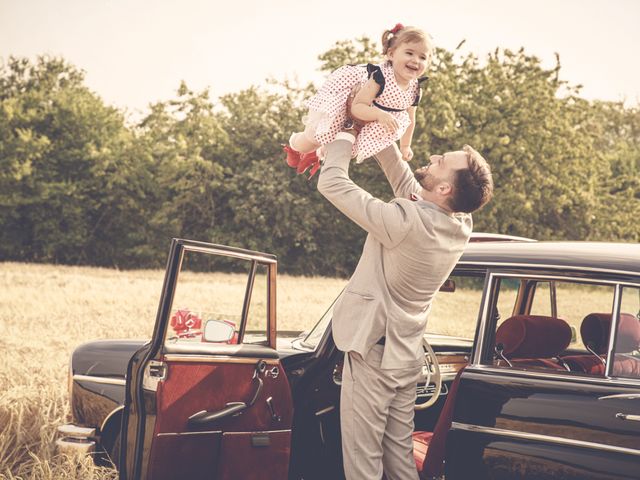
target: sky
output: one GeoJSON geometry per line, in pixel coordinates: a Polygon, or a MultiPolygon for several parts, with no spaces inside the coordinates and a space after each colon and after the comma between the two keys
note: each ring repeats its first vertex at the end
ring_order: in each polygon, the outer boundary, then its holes
{"type": "Polygon", "coordinates": [[[182,80],[193,90],[209,89],[213,98],[251,86],[266,84],[266,79],[321,82],[319,55],[332,47],[336,41],[353,39],[366,35],[378,42],[382,32],[398,23],[420,27],[431,34],[436,45],[452,50],[464,39],[460,54],[474,53],[483,58],[498,47],[516,50],[523,46],[527,53],[539,57],[548,69],[555,65],[555,51],[561,55],[561,78],[573,85],[581,84],[583,98],[621,101],[634,106],[640,104],[640,27],[640,0],[350,0],[144,0],[0,0],[0,60],[5,63],[10,55],[35,59],[37,55],[60,56],[86,72],[86,85],[102,97],[105,102],[134,114],[144,112],[150,103],[173,99],[182,80]]]}

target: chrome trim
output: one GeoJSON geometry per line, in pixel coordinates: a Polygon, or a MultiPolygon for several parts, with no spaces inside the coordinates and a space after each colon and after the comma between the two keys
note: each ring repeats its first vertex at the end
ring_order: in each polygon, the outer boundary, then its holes
{"type": "Polygon", "coordinates": [[[528,279],[560,280],[570,281],[576,283],[590,283],[619,285],[634,286],[640,286],[640,283],[628,282],[613,280],[601,279],[590,277],[576,277],[568,275],[558,274],[559,275],[539,274],[539,275],[532,272],[529,272],[522,274],[506,272],[501,272],[492,272],[492,275],[504,277],[512,277],[528,279]]]}
{"type": "Polygon", "coordinates": [[[223,432],[223,435],[226,436],[239,435],[256,434],[267,433],[265,434],[286,433],[291,432],[291,429],[283,429],[279,430],[264,430],[250,431],[228,432],[223,432]]]}
{"type": "Polygon", "coordinates": [[[469,352],[465,351],[435,351],[437,357],[438,356],[462,356],[467,357],[467,361],[469,356],[469,352]]]}
{"type": "Polygon", "coordinates": [[[614,377],[610,378],[600,377],[582,376],[578,374],[574,375],[568,375],[555,372],[557,371],[542,372],[538,372],[523,370],[513,370],[503,367],[497,367],[486,365],[473,365],[467,367],[462,376],[480,376],[485,373],[494,373],[500,375],[507,376],[527,377],[555,383],[559,380],[564,380],[579,383],[589,383],[605,387],[618,386],[622,385],[634,388],[640,388],[640,379],[634,379],[622,377],[614,377]]]}
{"type": "Polygon", "coordinates": [[[640,393],[636,393],[632,394],[616,394],[599,397],[598,400],[620,399],[627,399],[631,400],[636,399],[640,399],[640,393]]]}
{"type": "Polygon", "coordinates": [[[215,434],[220,434],[224,433],[220,430],[215,430],[213,431],[208,431],[186,432],[173,432],[157,433],[157,437],[178,437],[195,436],[214,433],[215,434]]]}
{"type": "Polygon", "coordinates": [[[72,424],[65,424],[57,427],[58,433],[66,437],[71,437],[75,439],[88,439],[96,435],[96,429],[92,427],[83,427],[72,424]]]}
{"type": "Polygon", "coordinates": [[[598,443],[572,439],[561,437],[524,432],[503,429],[492,427],[487,427],[456,422],[452,422],[452,430],[460,430],[479,433],[486,433],[499,436],[550,443],[600,450],[608,452],[620,453],[637,456],[640,456],[640,450],[598,443]]]}
{"type": "Polygon", "coordinates": [[[55,444],[59,452],[69,454],[78,453],[82,453],[84,454],[94,452],[96,443],[93,441],[72,441],[64,438],[55,440],[55,444]]]}
{"type": "Polygon", "coordinates": [[[121,405],[109,413],[102,423],[100,429],[100,433],[104,432],[106,426],[109,420],[116,414],[124,410],[124,405],[121,405]]]}
{"type": "Polygon", "coordinates": [[[253,254],[238,252],[212,247],[199,246],[187,244],[182,244],[184,251],[201,253],[218,255],[226,257],[232,257],[246,260],[250,260],[265,264],[276,264],[278,260],[264,257],[258,254],[253,254]]]}
{"type": "Polygon", "coordinates": [[[268,365],[279,366],[279,359],[273,358],[264,359],[258,356],[254,357],[236,357],[228,355],[221,355],[213,354],[209,355],[199,354],[182,354],[165,354],[163,359],[167,362],[194,363],[223,363],[228,364],[232,363],[239,364],[255,364],[257,361],[262,360],[268,365]]]}
{"type": "Polygon", "coordinates": [[[330,406],[315,412],[316,417],[317,416],[319,416],[334,410],[335,408],[334,406],[330,406]]]}
{"type": "Polygon", "coordinates": [[[615,416],[617,419],[633,421],[637,421],[640,422],[640,415],[627,414],[623,413],[617,413],[615,416]]]}
{"type": "Polygon", "coordinates": [[[611,377],[613,372],[613,365],[615,362],[614,351],[614,347],[618,332],[618,328],[621,297],[622,286],[618,284],[615,289],[612,314],[612,320],[609,335],[609,343],[607,349],[607,359],[613,361],[605,361],[605,377],[611,377]]]}
{"type": "Polygon", "coordinates": [[[488,309],[492,299],[491,296],[495,289],[493,285],[495,275],[493,272],[489,272],[487,282],[488,288],[487,292],[483,292],[483,301],[481,315],[478,330],[478,341],[476,346],[473,350],[473,357],[471,360],[471,364],[480,364],[486,336],[485,333],[487,326],[488,309]]]}
{"type": "Polygon", "coordinates": [[[625,275],[640,276],[640,272],[633,270],[615,270],[593,267],[586,267],[566,265],[556,264],[555,265],[531,263],[508,263],[488,262],[484,261],[480,262],[470,261],[461,261],[455,266],[483,266],[490,267],[513,268],[522,268],[549,269],[554,270],[561,269],[575,271],[583,271],[603,273],[620,274],[625,275]]]}
{"type": "Polygon", "coordinates": [[[117,385],[126,386],[126,379],[110,377],[102,377],[87,375],[73,374],[73,380],[82,382],[83,381],[87,381],[96,383],[113,385],[117,385]]]}

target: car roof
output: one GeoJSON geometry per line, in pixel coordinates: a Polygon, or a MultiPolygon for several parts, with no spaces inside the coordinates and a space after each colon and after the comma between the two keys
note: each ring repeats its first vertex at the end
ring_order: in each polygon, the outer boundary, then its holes
{"type": "Polygon", "coordinates": [[[640,244],[634,243],[580,242],[553,242],[549,241],[527,242],[510,241],[508,242],[492,241],[468,243],[466,249],[460,260],[460,264],[477,264],[505,266],[539,267],[543,266],[555,269],[560,268],[640,275],[640,244]]]}

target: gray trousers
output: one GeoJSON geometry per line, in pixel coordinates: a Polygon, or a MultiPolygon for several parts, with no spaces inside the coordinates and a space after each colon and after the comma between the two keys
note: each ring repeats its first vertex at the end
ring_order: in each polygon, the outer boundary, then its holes
{"type": "Polygon", "coordinates": [[[350,352],[345,353],[341,391],[341,406],[340,410],[343,458],[346,480],[372,480],[381,479],[384,471],[387,480],[419,480],[413,455],[412,434],[414,427],[414,406],[416,398],[416,385],[421,375],[421,367],[405,369],[379,369],[384,346],[375,345],[364,359],[358,353],[350,352]]]}

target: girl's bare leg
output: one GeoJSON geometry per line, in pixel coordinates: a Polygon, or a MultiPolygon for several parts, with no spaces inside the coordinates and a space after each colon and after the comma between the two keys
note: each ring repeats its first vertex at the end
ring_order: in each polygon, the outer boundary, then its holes
{"type": "Polygon", "coordinates": [[[306,153],[314,151],[321,145],[315,141],[313,129],[307,126],[303,132],[297,132],[292,134],[289,140],[289,145],[295,150],[301,153],[306,153]]]}

